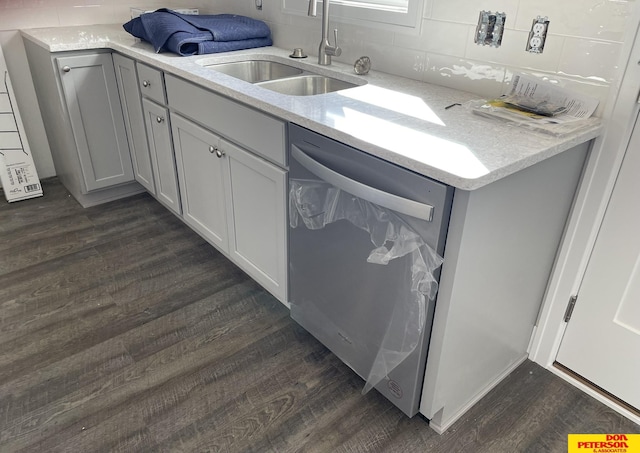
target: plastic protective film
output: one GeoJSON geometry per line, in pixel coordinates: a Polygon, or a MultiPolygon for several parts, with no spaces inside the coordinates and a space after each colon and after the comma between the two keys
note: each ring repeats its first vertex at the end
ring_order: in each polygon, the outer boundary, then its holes
{"type": "MultiPolygon", "coordinates": [[[[366,261],[382,266],[387,265],[390,261],[410,255],[407,280],[411,282],[410,291],[399,291],[384,337],[380,338],[378,350],[367,376],[363,394],[373,388],[414,351],[425,327],[427,302],[435,297],[438,287],[434,272],[443,263],[443,259],[395,212],[354,196],[327,183],[311,180],[291,179],[289,195],[290,227],[295,228],[303,226],[311,230],[318,230],[334,222],[345,220],[368,233],[373,247],[366,261]]],[[[314,308],[295,305],[292,310],[309,310],[308,316],[313,316],[318,310],[314,308]]]]}

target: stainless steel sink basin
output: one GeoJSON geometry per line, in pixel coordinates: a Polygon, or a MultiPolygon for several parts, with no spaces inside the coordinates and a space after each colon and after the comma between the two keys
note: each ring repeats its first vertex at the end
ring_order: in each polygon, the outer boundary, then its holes
{"type": "Polygon", "coordinates": [[[326,75],[316,73],[308,69],[300,68],[281,62],[266,59],[253,58],[244,60],[224,63],[217,63],[210,59],[204,59],[196,62],[202,66],[262,87],[277,92],[288,95],[301,96],[317,95],[329,93],[366,84],[365,80],[354,83],[326,75]]]}
{"type": "Polygon", "coordinates": [[[246,60],[244,61],[206,65],[204,66],[214,70],[245,81],[252,83],[275,80],[297,75],[302,73],[303,70],[295,67],[273,61],[263,60],[246,60]]]}
{"type": "Polygon", "coordinates": [[[357,84],[326,76],[314,74],[307,74],[260,83],[259,86],[287,95],[304,96],[324,94],[358,86],[357,84]]]}

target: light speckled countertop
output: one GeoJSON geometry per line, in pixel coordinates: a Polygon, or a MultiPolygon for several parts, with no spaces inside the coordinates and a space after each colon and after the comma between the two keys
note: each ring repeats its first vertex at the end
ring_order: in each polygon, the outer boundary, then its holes
{"type": "Polygon", "coordinates": [[[602,129],[598,121],[594,121],[592,127],[560,138],[473,115],[463,107],[457,106],[445,110],[445,106],[477,99],[477,95],[373,71],[365,76],[356,76],[351,65],[334,62],[329,68],[318,65],[313,57],[301,61],[288,58],[291,50],[270,47],[203,56],[183,57],[170,53],[155,53],[149,44],[141,42],[124,31],[120,24],[22,30],[23,36],[52,52],[100,49],[112,49],[275,116],[300,125],[389,161],[460,189],[472,191],[596,137],[602,129]],[[319,73],[368,84],[338,92],[313,96],[295,96],[283,95],[203,67],[198,61],[205,60],[207,64],[239,60],[257,56],[264,59],[287,59],[286,63],[319,73]]]}

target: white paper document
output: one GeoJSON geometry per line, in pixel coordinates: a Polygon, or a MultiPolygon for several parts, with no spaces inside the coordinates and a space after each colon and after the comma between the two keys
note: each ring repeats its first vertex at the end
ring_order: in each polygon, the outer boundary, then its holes
{"type": "Polygon", "coordinates": [[[511,89],[507,95],[491,100],[472,101],[466,105],[475,114],[505,121],[520,126],[557,136],[569,134],[599,124],[599,119],[592,117],[599,103],[598,99],[553,84],[533,76],[517,73],[513,78],[511,89]]]}
{"type": "Polygon", "coordinates": [[[546,122],[554,123],[558,123],[588,118],[594,113],[599,103],[597,99],[562,87],[558,87],[534,77],[523,74],[516,74],[513,79],[512,88],[507,98],[529,100],[534,105],[548,103],[565,108],[564,112],[554,116],[548,117],[546,122]]]}

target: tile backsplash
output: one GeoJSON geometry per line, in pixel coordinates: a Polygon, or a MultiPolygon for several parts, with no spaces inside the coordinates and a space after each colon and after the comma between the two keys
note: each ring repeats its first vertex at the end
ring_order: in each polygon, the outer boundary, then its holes
{"type": "MultiPolygon", "coordinates": [[[[560,84],[576,88],[602,99],[606,97],[609,88],[619,75],[617,67],[626,26],[636,2],[632,0],[478,0],[425,0],[420,33],[407,34],[363,25],[344,24],[332,19],[331,27],[340,29],[340,45],[344,52],[337,60],[350,64],[363,54],[371,57],[374,69],[414,79],[470,91],[482,96],[496,96],[506,91],[513,73],[519,71],[534,73],[560,84]],[[501,48],[478,46],[472,42],[479,10],[503,11],[508,16],[501,48]],[[550,24],[543,55],[529,54],[525,49],[532,20],[538,15],[549,17],[550,24]]],[[[303,47],[311,55],[315,54],[320,38],[320,19],[286,14],[282,11],[282,0],[263,0],[263,10],[255,10],[254,0],[134,0],[0,0],[0,30],[25,28],[125,22],[129,17],[129,8],[134,5],[151,9],[166,6],[199,7],[202,13],[237,13],[264,20],[271,26],[275,45],[286,48],[303,47]]]]}
{"type": "MultiPolygon", "coordinates": [[[[374,69],[423,81],[470,91],[486,97],[496,96],[507,91],[513,73],[519,71],[536,74],[561,85],[580,90],[604,100],[612,83],[619,77],[618,67],[625,31],[636,4],[633,0],[482,0],[426,0],[419,34],[407,34],[358,25],[344,24],[332,19],[331,27],[340,29],[340,45],[344,52],[337,60],[350,63],[363,54],[371,57],[374,69]],[[496,48],[475,45],[473,38],[480,10],[505,12],[507,17],[502,47],[496,48]],[[532,54],[525,51],[532,22],[537,16],[548,16],[550,24],[543,54],[532,54]]],[[[266,20],[272,28],[275,45],[286,48],[303,47],[311,54],[315,54],[320,38],[320,19],[288,15],[282,12],[281,0],[263,0],[263,11],[257,11],[253,6],[253,0],[214,0],[194,5],[202,8],[213,7],[218,12],[232,12],[266,20]]]]}

